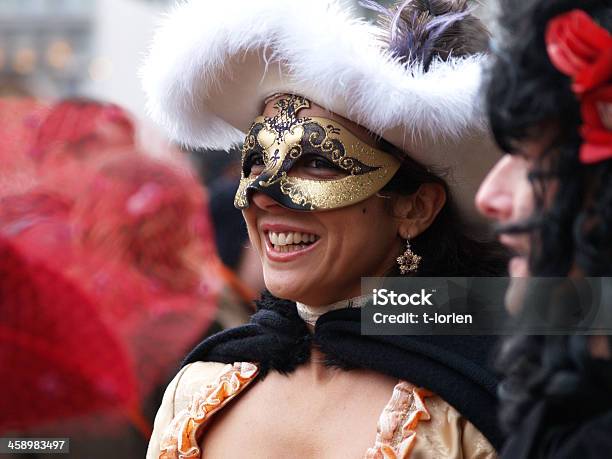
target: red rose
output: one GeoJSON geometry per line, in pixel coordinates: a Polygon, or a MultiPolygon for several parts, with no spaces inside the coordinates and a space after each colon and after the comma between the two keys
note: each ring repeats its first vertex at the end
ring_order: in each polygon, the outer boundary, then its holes
{"type": "Polygon", "coordinates": [[[573,90],[578,94],[582,94],[608,81],[612,75],[612,37],[608,31],[596,24],[588,14],[581,10],[574,10],[558,16],[549,22],[546,34],[546,42],[548,54],[555,67],[565,74],[573,78],[573,90]]]}
{"type": "Polygon", "coordinates": [[[545,36],[547,51],[551,62],[558,70],[572,78],[572,89],[580,100],[583,124],[579,130],[584,141],[580,149],[579,158],[582,163],[591,164],[612,158],[612,83],[612,35],[605,29],[596,24],[590,16],[581,10],[574,10],[556,17],[549,22],[545,36]]]}
{"type": "Polygon", "coordinates": [[[612,109],[612,85],[607,86],[593,91],[582,97],[581,111],[583,122],[581,129],[581,134],[584,140],[583,144],[580,151],[580,158],[581,162],[589,164],[598,162],[612,157],[612,120],[610,120],[612,109]]]}

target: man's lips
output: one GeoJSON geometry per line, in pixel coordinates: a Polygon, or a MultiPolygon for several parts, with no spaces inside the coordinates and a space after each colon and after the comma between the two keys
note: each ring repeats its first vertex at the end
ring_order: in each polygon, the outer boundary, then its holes
{"type": "Polygon", "coordinates": [[[508,263],[508,274],[512,277],[529,277],[529,250],[526,236],[515,237],[511,235],[503,234],[499,236],[500,243],[504,245],[510,252],[511,257],[508,263]]]}
{"type": "Polygon", "coordinates": [[[518,239],[512,236],[506,235],[501,235],[499,238],[500,243],[510,250],[510,252],[514,255],[522,257],[527,257],[529,254],[529,249],[522,237],[518,239]]]}

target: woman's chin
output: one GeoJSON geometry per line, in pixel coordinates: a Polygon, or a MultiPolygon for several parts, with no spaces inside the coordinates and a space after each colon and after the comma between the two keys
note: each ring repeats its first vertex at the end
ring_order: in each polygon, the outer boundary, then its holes
{"type": "MultiPolygon", "coordinates": [[[[318,282],[305,281],[303,276],[291,279],[287,278],[275,277],[269,278],[264,274],[266,289],[273,295],[279,298],[311,305],[312,304],[319,304],[326,298],[320,298],[321,294],[327,289],[318,282]]],[[[328,304],[324,302],[323,304],[328,304]]]]}
{"type": "Polygon", "coordinates": [[[297,299],[303,296],[303,282],[300,283],[298,280],[290,279],[285,276],[275,276],[274,273],[267,274],[264,271],[264,278],[266,289],[273,295],[279,298],[295,301],[300,301],[297,299]]]}

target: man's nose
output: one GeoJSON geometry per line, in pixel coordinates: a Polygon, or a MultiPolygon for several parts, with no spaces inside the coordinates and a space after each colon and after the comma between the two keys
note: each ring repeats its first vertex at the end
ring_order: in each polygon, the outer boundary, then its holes
{"type": "Polygon", "coordinates": [[[478,191],[475,198],[475,204],[480,213],[486,217],[492,219],[502,222],[511,218],[513,206],[513,187],[512,178],[516,175],[511,173],[511,165],[512,157],[506,154],[494,167],[485,178],[478,191]]]}

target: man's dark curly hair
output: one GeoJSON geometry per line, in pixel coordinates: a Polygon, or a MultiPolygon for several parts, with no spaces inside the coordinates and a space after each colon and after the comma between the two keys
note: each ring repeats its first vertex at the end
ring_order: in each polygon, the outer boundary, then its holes
{"type": "MultiPolygon", "coordinates": [[[[531,239],[530,270],[533,276],[565,276],[576,270],[585,276],[612,276],[612,159],[587,166],[579,161],[581,115],[579,102],[571,89],[571,80],[553,66],[547,54],[544,37],[547,25],[551,19],[560,14],[575,9],[582,9],[604,28],[612,30],[612,0],[501,0],[499,16],[500,36],[491,44],[494,60],[488,74],[486,97],[487,111],[496,141],[508,153],[516,155],[522,142],[542,141],[542,133],[551,133],[551,138],[529,176],[535,195],[535,211],[529,221],[499,229],[508,233],[528,232],[531,239]],[[547,186],[555,186],[552,201],[544,202],[547,186]]],[[[553,376],[573,365],[570,349],[581,340],[583,349],[586,337],[512,337],[507,340],[499,356],[499,366],[507,376],[499,391],[502,397],[502,423],[507,430],[515,428],[535,399],[550,393],[553,376]]]]}

